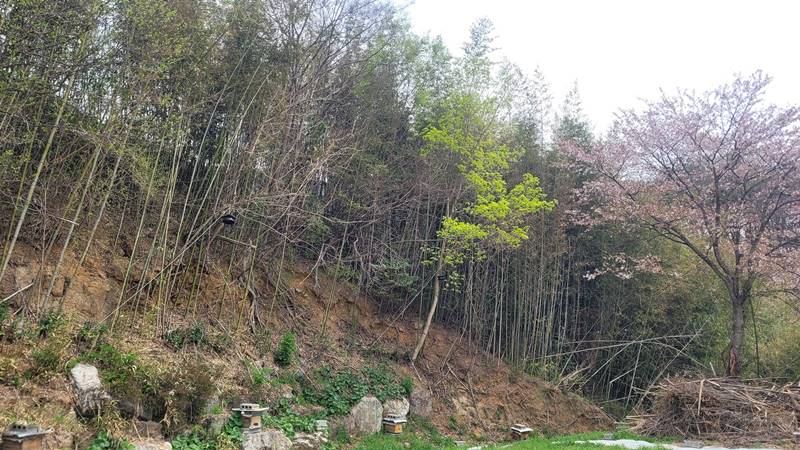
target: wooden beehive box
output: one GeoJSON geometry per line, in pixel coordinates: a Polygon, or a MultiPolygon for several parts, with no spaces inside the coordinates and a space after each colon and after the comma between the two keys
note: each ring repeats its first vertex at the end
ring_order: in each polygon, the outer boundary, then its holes
{"type": "Polygon", "coordinates": [[[42,450],[44,447],[44,436],[49,432],[39,429],[38,427],[19,424],[13,424],[2,436],[2,450],[42,450]]]}
{"type": "Polygon", "coordinates": [[[516,424],[511,427],[511,436],[512,440],[526,440],[531,435],[532,429],[522,424],[516,424]]]}
{"type": "Polygon", "coordinates": [[[385,432],[389,434],[398,434],[402,433],[405,424],[407,420],[403,418],[394,416],[384,417],[382,424],[385,432]]]}

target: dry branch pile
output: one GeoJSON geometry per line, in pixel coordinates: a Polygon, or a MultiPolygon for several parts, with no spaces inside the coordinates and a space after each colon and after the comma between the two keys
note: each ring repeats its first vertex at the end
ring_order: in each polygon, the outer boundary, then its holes
{"type": "Polygon", "coordinates": [[[647,435],[692,437],[740,443],[755,442],[772,442],[791,439],[793,432],[800,431],[800,386],[796,384],[776,384],[765,381],[745,381],[737,379],[721,378],[695,380],[677,378],[663,380],[649,395],[652,401],[652,410],[650,414],[632,417],[634,431],[647,435]]]}

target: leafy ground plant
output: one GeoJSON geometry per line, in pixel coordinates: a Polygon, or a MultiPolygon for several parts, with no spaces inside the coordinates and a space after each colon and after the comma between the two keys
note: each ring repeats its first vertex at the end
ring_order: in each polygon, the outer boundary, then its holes
{"type": "Polygon", "coordinates": [[[176,437],[171,443],[173,450],[213,450],[234,449],[239,448],[242,441],[242,420],[239,414],[231,416],[219,433],[209,433],[201,429],[196,429],[189,433],[176,437]]]}
{"type": "Polygon", "coordinates": [[[114,437],[106,431],[101,431],[90,443],[86,450],[103,450],[107,449],[112,450],[133,450],[134,446],[124,439],[119,439],[114,437]]]}

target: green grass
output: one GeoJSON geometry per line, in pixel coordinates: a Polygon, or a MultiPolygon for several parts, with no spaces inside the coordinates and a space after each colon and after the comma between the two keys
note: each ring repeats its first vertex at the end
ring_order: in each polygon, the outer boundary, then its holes
{"type": "Polygon", "coordinates": [[[357,450],[407,450],[405,449],[418,450],[453,449],[459,448],[453,444],[438,445],[428,441],[411,433],[403,433],[399,435],[378,434],[367,437],[354,448],[357,450]],[[407,442],[410,446],[406,447],[407,442]]]}
{"type": "Polygon", "coordinates": [[[464,449],[466,447],[457,447],[453,441],[448,438],[443,436],[437,431],[433,425],[426,421],[412,418],[407,424],[404,433],[398,435],[378,434],[372,435],[367,437],[358,444],[354,449],[361,450],[405,450],[407,449],[416,450],[453,449],[460,448],[464,449]]]}
{"type": "MultiPolygon", "coordinates": [[[[602,448],[602,449],[615,450],[624,449],[624,447],[618,446],[605,446],[597,444],[581,443],[576,442],[581,441],[602,440],[608,432],[599,431],[595,432],[581,433],[562,436],[550,437],[532,436],[528,440],[509,444],[500,444],[486,448],[489,449],[497,449],[502,448],[512,450],[543,450],[547,449],[560,450],[584,450],[602,448]]],[[[674,439],[663,439],[639,436],[625,429],[612,432],[613,439],[617,440],[622,439],[631,439],[645,441],[657,444],[674,442],[674,439]]]]}
{"type": "MultiPolygon", "coordinates": [[[[356,446],[355,450],[403,450],[407,449],[418,450],[452,449],[459,448],[465,449],[480,444],[469,444],[465,447],[456,447],[454,443],[444,438],[438,442],[429,435],[420,435],[420,430],[424,431],[424,427],[412,426],[408,432],[398,435],[392,435],[380,434],[367,437],[356,446]]],[[[585,443],[581,444],[575,442],[580,441],[585,441],[603,439],[606,432],[592,432],[564,436],[550,437],[533,436],[525,441],[506,443],[501,443],[489,446],[482,446],[486,450],[498,449],[511,450],[585,450],[597,449],[618,450],[624,448],[617,446],[605,446],[585,443]]],[[[676,439],[657,439],[639,436],[625,430],[613,432],[613,439],[633,439],[656,443],[665,443],[674,442],[676,439]]]]}

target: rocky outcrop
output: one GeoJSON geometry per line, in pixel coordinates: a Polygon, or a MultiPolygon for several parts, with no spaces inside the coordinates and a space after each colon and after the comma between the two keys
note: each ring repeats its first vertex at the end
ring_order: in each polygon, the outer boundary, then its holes
{"type": "Polygon", "coordinates": [[[312,450],[321,449],[328,441],[324,433],[320,432],[313,433],[298,433],[292,440],[292,449],[305,450],[312,450]]]}
{"type": "Polygon", "coordinates": [[[366,396],[361,399],[351,410],[346,422],[347,431],[351,434],[373,434],[380,431],[383,417],[383,407],[380,401],[376,398],[372,396],[366,396]]]}
{"type": "Polygon", "coordinates": [[[172,446],[170,442],[160,440],[152,439],[146,439],[144,440],[135,440],[130,442],[134,450],[172,450],[172,446]]]}
{"type": "Polygon", "coordinates": [[[410,406],[409,401],[403,397],[399,399],[390,399],[385,401],[383,405],[383,417],[392,416],[405,418],[409,414],[410,406]]]}
{"type": "Polygon", "coordinates": [[[409,413],[414,416],[427,419],[431,418],[432,412],[432,400],[430,391],[426,388],[422,387],[414,387],[411,393],[410,398],[409,413]]]}
{"type": "Polygon", "coordinates": [[[70,374],[75,396],[75,407],[76,411],[80,416],[88,418],[95,416],[99,410],[102,403],[109,398],[103,387],[96,367],[85,364],[78,364],[70,370],[70,374]]]}
{"type": "Polygon", "coordinates": [[[292,441],[287,438],[281,431],[275,430],[264,430],[264,431],[244,433],[242,443],[242,450],[287,450],[292,448],[292,441]]]}

